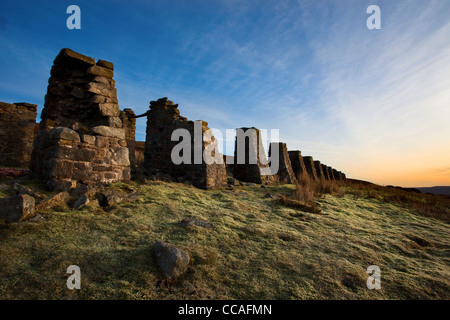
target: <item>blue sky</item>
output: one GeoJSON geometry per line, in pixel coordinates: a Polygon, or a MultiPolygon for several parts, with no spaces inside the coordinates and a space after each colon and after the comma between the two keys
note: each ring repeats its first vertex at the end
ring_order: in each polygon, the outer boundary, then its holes
{"type": "MultiPolygon", "coordinates": [[[[290,150],[299,149],[304,153],[345,172],[349,176],[381,183],[409,186],[450,185],[450,15],[450,1],[401,0],[397,1],[364,0],[282,1],[225,0],[197,1],[74,1],[4,1],[0,2],[0,101],[11,102],[25,101],[37,104],[42,111],[51,65],[60,49],[67,47],[96,59],[109,60],[115,64],[115,76],[120,108],[131,107],[137,113],[146,112],[150,101],[166,96],[179,105],[180,113],[192,120],[202,119],[208,122],[210,127],[222,130],[248,126],[264,129],[280,129],[280,141],[286,142],[290,150]],[[81,9],[81,30],[67,30],[66,25],[66,7],[76,3],[81,9]],[[368,30],[366,8],[373,3],[381,8],[381,30],[368,30]]],[[[145,140],[145,118],[138,121],[136,140],[145,140]]],[[[233,154],[233,136],[220,143],[226,154],[233,154]]]]}

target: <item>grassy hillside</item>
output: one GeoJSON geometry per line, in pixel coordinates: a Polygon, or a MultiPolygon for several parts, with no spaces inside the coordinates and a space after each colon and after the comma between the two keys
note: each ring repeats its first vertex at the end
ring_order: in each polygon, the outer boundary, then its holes
{"type": "Polygon", "coordinates": [[[118,205],[105,211],[100,208],[86,208],[76,211],[65,207],[42,213],[45,221],[0,225],[0,299],[450,299],[450,235],[448,221],[420,215],[413,209],[352,190],[353,187],[342,187],[338,194],[324,196],[316,200],[322,214],[304,212],[263,196],[268,192],[274,195],[292,195],[295,186],[251,187],[237,187],[233,189],[201,190],[178,183],[153,182],[135,186],[140,196],[138,202],[118,205]],[[190,269],[177,283],[167,286],[161,284],[161,275],[152,255],[153,242],[158,239],[174,244],[186,250],[192,258],[190,269]],[[66,286],[66,268],[74,264],[80,266],[82,275],[81,290],[68,290],[66,286]],[[377,264],[381,269],[381,290],[368,290],[366,286],[366,267],[377,264]],[[215,228],[183,227],[178,224],[183,218],[195,218],[213,223],[215,228]]]}

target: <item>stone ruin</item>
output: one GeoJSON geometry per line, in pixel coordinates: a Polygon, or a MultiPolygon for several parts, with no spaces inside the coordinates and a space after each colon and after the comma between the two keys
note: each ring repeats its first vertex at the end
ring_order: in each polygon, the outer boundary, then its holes
{"type": "Polygon", "coordinates": [[[221,158],[221,163],[217,163],[207,164],[203,158],[199,159],[197,155],[202,154],[208,147],[208,149],[218,144],[213,135],[208,137],[203,134],[208,131],[207,123],[203,121],[188,121],[186,117],[181,116],[176,104],[166,98],[162,98],[155,101],[150,101],[150,110],[144,115],[147,115],[147,124],[146,143],[144,157],[144,167],[149,170],[152,174],[167,174],[179,181],[186,180],[191,181],[194,186],[201,188],[208,189],[226,185],[226,170],[222,154],[215,154],[214,151],[211,155],[217,159],[221,158]],[[175,164],[172,160],[172,152],[175,146],[182,142],[178,141],[172,141],[172,134],[177,129],[186,129],[190,134],[192,140],[186,142],[190,147],[190,155],[187,163],[175,164]],[[196,137],[196,130],[200,131],[201,137],[200,142],[196,137]]]}
{"type": "Polygon", "coordinates": [[[279,166],[278,172],[277,174],[278,182],[285,184],[292,184],[296,183],[296,176],[293,171],[291,163],[286,144],[287,143],[278,142],[274,143],[270,143],[269,152],[269,158],[272,158],[272,154],[275,152],[278,152],[279,166]]]}
{"type": "Polygon", "coordinates": [[[12,104],[0,102],[0,166],[22,168],[28,168],[29,166],[33,146],[35,126],[35,122],[37,114],[37,105],[26,103],[16,103],[12,104]]]}
{"type": "Polygon", "coordinates": [[[129,108],[126,108],[122,110],[124,111],[120,111],[120,118],[123,124],[125,131],[125,137],[127,145],[129,152],[130,165],[133,169],[136,165],[136,158],[135,151],[136,143],[135,139],[136,123],[136,115],[133,110],[129,108]]]}
{"type": "Polygon", "coordinates": [[[264,183],[277,182],[294,184],[298,175],[306,173],[313,179],[345,180],[345,174],[308,157],[303,157],[298,150],[288,151],[285,143],[271,143],[269,150],[269,159],[276,154],[279,158],[279,170],[275,175],[271,175],[264,151],[260,130],[253,128],[240,128],[235,141],[235,156],[224,156],[217,151],[217,142],[204,121],[189,121],[179,113],[178,106],[166,98],[151,102],[149,111],[144,114],[147,118],[146,142],[135,142],[136,116],[129,107],[120,112],[113,78],[114,68],[112,63],[102,60],[97,60],[64,48],[55,58],[39,126],[35,123],[37,106],[26,103],[0,103],[0,166],[25,167],[29,165],[34,175],[43,179],[49,189],[67,190],[77,184],[93,185],[130,180],[130,168],[142,164],[152,174],[168,175],[178,181],[191,182],[194,186],[207,189],[227,185],[227,175],[243,182],[264,183]],[[172,162],[174,148],[185,142],[183,136],[176,137],[172,142],[172,135],[176,129],[186,129],[193,140],[188,142],[189,147],[181,151],[190,153],[189,161],[178,164],[172,162]],[[206,162],[202,155],[205,150],[214,150],[211,154],[216,163],[206,162]],[[237,156],[238,144],[243,146],[243,155],[237,156]],[[201,133],[201,140],[196,139],[196,128],[201,133]],[[198,150],[202,156],[200,160],[197,156],[198,150]]]}
{"type": "Polygon", "coordinates": [[[308,174],[303,158],[301,154],[301,151],[297,150],[292,150],[294,151],[288,151],[289,156],[292,167],[293,172],[295,177],[298,178],[299,176],[308,174]]]}
{"type": "Polygon", "coordinates": [[[310,156],[306,156],[302,158],[305,165],[306,170],[312,180],[318,180],[319,178],[315,168],[314,161],[312,157],[310,156]]]}
{"type": "Polygon", "coordinates": [[[322,167],[320,161],[315,160],[314,163],[315,170],[317,174],[317,176],[319,180],[321,179],[325,179],[325,178],[322,167]]]}
{"type": "Polygon", "coordinates": [[[34,175],[41,177],[50,189],[67,189],[73,187],[76,182],[88,185],[121,181],[126,181],[130,179],[130,167],[129,150],[127,146],[126,133],[120,114],[113,75],[114,67],[112,63],[102,60],[97,61],[68,49],[63,49],[54,60],[38,133],[34,146],[30,167],[34,175]]]}
{"type": "Polygon", "coordinates": [[[235,148],[233,160],[234,161],[233,168],[233,176],[234,178],[244,182],[255,183],[260,184],[271,181],[272,177],[264,174],[263,170],[269,168],[264,149],[261,136],[261,133],[259,129],[252,127],[236,128],[235,148]],[[237,149],[241,149],[245,152],[238,154],[237,149]]]}

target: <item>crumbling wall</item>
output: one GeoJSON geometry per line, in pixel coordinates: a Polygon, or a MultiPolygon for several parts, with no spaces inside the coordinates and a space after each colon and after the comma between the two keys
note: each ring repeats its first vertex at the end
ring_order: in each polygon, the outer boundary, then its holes
{"type": "Polygon", "coordinates": [[[125,108],[124,110],[120,111],[120,118],[123,124],[125,131],[125,137],[127,145],[129,151],[130,165],[133,169],[136,165],[135,147],[136,143],[135,140],[136,120],[136,116],[133,110],[129,108],[125,108]]]}
{"type": "Polygon", "coordinates": [[[35,123],[37,112],[37,105],[26,103],[16,103],[12,104],[0,102],[0,166],[24,168],[28,168],[33,147],[34,137],[35,123]]]}
{"type": "Polygon", "coordinates": [[[308,174],[301,153],[301,151],[297,150],[293,150],[295,151],[288,151],[289,156],[292,167],[292,169],[296,178],[297,178],[301,175],[308,174]]]}
{"type": "Polygon", "coordinates": [[[326,180],[330,180],[329,174],[328,173],[327,166],[323,164],[321,164],[322,171],[324,179],[326,180]]]}
{"type": "Polygon", "coordinates": [[[206,164],[202,156],[205,149],[217,142],[213,136],[209,139],[205,139],[203,134],[209,129],[206,122],[202,121],[197,122],[189,121],[185,117],[181,116],[176,104],[166,98],[162,98],[155,101],[150,101],[150,109],[147,114],[147,129],[145,150],[144,157],[144,167],[154,174],[168,174],[177,179],[190,180],[194,186],[207,189],[216,187],[226,185],[226,173],[225,164],[223,161],[223,155],[212,155],[222,159],[221,163],[206,164]],[[190,146],[190,159],[189,163],[175,164],[172,160],[172,151],[181,141],[172,141],[172,133],[177,129],[186,129],[190,134],[192,140],[189,142],[190,146]],[[195,130],[196,125],[201,134],[201,141],[196,140],[195,130]],[[201,159],[198,159],[198,149],[201,153],[201,159]]]}
{"type": "Polygon", "coordinates": [[[287,148],[286,143],[278,142],[270,143],[269,152],[269,158],[272,158],[273,152],[278,152],[279,166],[277,175],[279,178],[279,182],[283,183],[292,184],[296,183],[296,177],[293,170],[287,148]]]}
{"type": "Polygon", "coordinates": [[[320,162],[320,161],[315,160],[314,162],[314,166],[317,174],[318,179],[325,179],[325,177],[323,171],[322,166],[320,162]]]}
{"type": "Polygon", "coordinates": [[[306,170],[308,173],[311,179],[316,180],[320,179],[319,178],[315,168],[314,161],[312,157],[310,156],[306,156],[302,158],[305,165],[306,170]]]}
{"type": "Polygon", "coordinates": [[[251,128],[246,127],[242,128],[238,128],[235,141],[235,147],[233,171],[233,177],[241,181],[261,184],[266,181],[271,181],[272,177],[263,174],[262,169],[268,168],[268,164],[262,142],[260,130],[251,126],[251,128]],[[243,149],[242,147],[243,154],[238,154],[239,144],[243,143],[243,149]]]}
{"type": "Polygon", "coordinates": [[[125,130],[121,119],[113,75],[114,67],[112,63],[102,60],[95,61],[94,59],[75,52],[69,49],[63,49],[54,60],[38,134],[34,146],[31,163],[31,168],[33,172],[44,180],[50,189],[66,189],[72,187],[76,182],[89,185],[101,183],[108,183],[130,179],[130,163],[125,130]]]}
{"type": "Polygon", "coordinates": [[[333,173],[333,169],[329,166],[327,166],[328,173],[330,180],[336,180],[333,173]]]}

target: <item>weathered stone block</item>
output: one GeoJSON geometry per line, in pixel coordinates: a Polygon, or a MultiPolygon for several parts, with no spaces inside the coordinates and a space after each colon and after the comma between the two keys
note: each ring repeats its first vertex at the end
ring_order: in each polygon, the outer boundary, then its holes
{"type": "Polygon", "coordinates": [[[28,195],[24,194],[11,197],[5,198],[0,199],[0,219],[4,219],[7,223],[18,222],[23,221],[30,218],[34,216],[35,212],[35,199],[28,195]]]}

